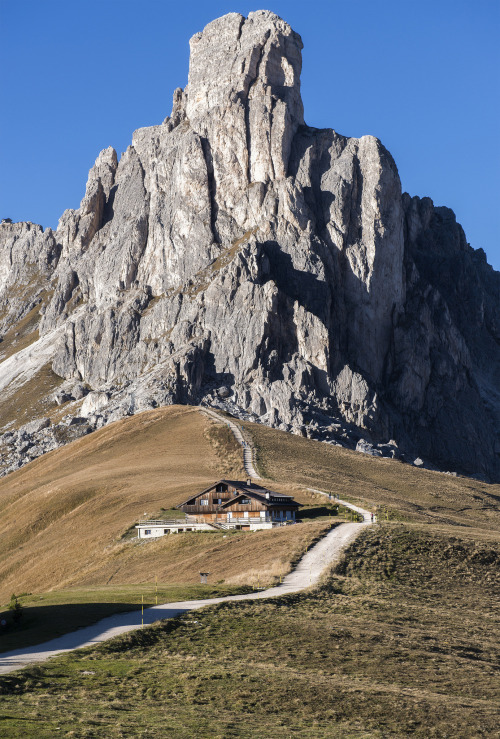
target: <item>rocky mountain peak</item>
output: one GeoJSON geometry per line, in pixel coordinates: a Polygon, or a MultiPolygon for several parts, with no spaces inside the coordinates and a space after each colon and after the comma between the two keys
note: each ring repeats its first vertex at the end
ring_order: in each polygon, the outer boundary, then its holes
{"type": "Polygon", "coordinates": [[[281,100],[289,110],[290,120],[299,124],[303,123],[303,108],[300,96],[301,51],[303,47],[301,39],[281,18],[268,11],[251,12],[247,19],[236,13],[228,14],[208,24],[203,31],[194,35],[190,41],[189,81],[186,90],[188,119],[196,127],[197,121],[209,115],[219,118],[222,110],[240,102],[244,107],[250,100],[259,100],[272,108],[281,100]]]}
{"type": "Polygon", "coordinates": [[[237,179],[242,183],[265,182],[286,176],[291,142],[298,126],[303,124],[303,109],[300,93],[301,54],[302,44],[300,37],[279,17],[268,11],[258,11],[249,14],[248,18],[232,13],[214,21],[192,38],[188,85],[186,91],[186,114],[194,130],[210,138],[215,129],[218,133],[215,141],[211,141],[213,157],[216,162],[215,173],[216,180],[222,180],[228,165],[235,163],[238,169],[237,179]]]}
{"type": "MultiPolygon", "coordinates": [[[[80,208],[64,211],[56,233],[26,224],[0,225],[0,329],[12,353],[17,335],[40,316],[27,347],[10,356],[0,348],[0,390],[4,399],[16,393],[21,381],[31,380],[25,362],[37,371],[48,362],[62,381],[58,401],[77,403],[88,392],[74,429],[89,429],[156,405],[177,402],[214,404],[251,420],[378,455],[395,456],[500,479],[500,278],[470,246],[450,210],[402,193],[397,168],[390,154],[375,137],[351,138],[305,125],[300,94],[301,39],[281,18],[265,10],[244,16],[233,13],[217,19],[192,38],[188,86],[174,91],[172,114],[159,125],[138,129],[119,161],[113,148],[103,150],[92,168],[80,208]]],[[[44,424],[44,439],[54,435],[44,424]]]]}

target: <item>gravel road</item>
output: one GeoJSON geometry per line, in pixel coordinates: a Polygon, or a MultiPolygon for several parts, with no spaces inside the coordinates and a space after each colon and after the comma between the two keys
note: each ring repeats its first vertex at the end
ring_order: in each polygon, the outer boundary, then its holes
{"type": "MultiPolygon", "coordinates": [[[[272,598],[300,591],[317,584],[323,572],[338,560],[344,548],[351,543],[368,523],[343,523],[334,528],[305,554],[294,571],[285,577],[282,584],[262,591],[248,594],[208,599],[169,603],[144,609],[144,624],[147,625],[161,619],[172,618],[188,611],[227,601],[272,598]]],[[[53,656],[76,649],[98,644],[119,635],[141,627],[141,610],[108,617],[91,626],[83,628],[39,645],[0,654],[0,674],[8,673],[34,663],[44,661],[53,656]]]]}

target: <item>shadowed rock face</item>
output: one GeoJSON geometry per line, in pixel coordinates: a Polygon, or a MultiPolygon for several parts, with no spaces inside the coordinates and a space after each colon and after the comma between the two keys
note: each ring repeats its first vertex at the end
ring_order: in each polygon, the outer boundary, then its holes
{"type": "MultiPolygon", "coordinates": [[[[205,401],[278,427],[355,447],[389,453],[423,458],[441,467],[500,478],[500,277],[486,263],[483,253],[472,250],[450,210],[434,207],[430,200],[402,196],[396,164],[380,142],[371,136],[356,139],[305,126],[300,91],[301,39],[282,19],[264,10],[245,17],[234,13],[215,20],[193,37],[187,89],[175,91],[172,114],[160,125],[138,130],[119,163],[113,149],[102,151],[89,175],[86,192],[78,211],[66,210],[55,233],[28,224],[0,225],[0,309],[18,282],[35,279],[25,264],[38,261],[36,289],[50,288],[40,328],[41,336],[55,332],[53,368],[62,378],[85,383],[107,401],[98,411],[107,421],[160,403],[205,401]]],[[[1,323],[4,331],[23,315],[23,303],[1,323]]]]}

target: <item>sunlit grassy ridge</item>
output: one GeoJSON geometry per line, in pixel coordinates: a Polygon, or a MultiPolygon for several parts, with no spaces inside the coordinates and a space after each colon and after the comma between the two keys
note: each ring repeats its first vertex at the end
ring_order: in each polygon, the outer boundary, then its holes
{"type": "Polygon", "coordinates": [[[419,469],[392,459],[374,458],[364,454],[299,437],[256,424],[245,423],[244,427],[250,433],[257,448],[257,461],[261,474],[274,480],[327,491],[357,502],[371,510],[389,509],[389,517],[422,522],[478,527],[500,533],[500,484],[490,485],[472,479],[419,469]]]}

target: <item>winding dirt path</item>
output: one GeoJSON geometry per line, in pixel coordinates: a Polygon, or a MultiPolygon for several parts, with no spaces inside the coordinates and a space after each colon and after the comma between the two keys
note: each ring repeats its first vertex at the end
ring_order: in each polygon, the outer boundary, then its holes
{"type": "MultiPolygon", "coordinates": [[[[245,439],[240,427],[234,422],[228,419],[211,408],[200,406],[200,411],[204,413],[215,420],[228,426],[232,432],[236,440],[243,447],[243,458],[244,468],[250,478],[257,479],[262,479],[255,470],[253,462],[254,458],[254,448],[252,444],[245,439]]],[[[365,523],[372,523],[376,522],[376,518],[373,513],[361,507],[344,500],[337,497],[333,501],[339,504],[362,515],[365,523]]],[[[331,494],[317,489],[307,488],[309,491],[323,495],[331,499],[331,494]]]]}
{"type": "Polygon", "coordinates": [[[331,494],[321,490],[310,488],[306,489],[310,491],[327,497],[335,503],[339,504],[362,515],[365,523],[372,523],[376,522],[376,516],[371,512],[361,507],[346,501],[337,497],[332,498],[331,494]]]}
{"type": "Polygon", "coordinates": [[[221,415],[212,409],[207,407],[200,407],[200,411],[204,413],[215,420],[228,426],[232,432],[236,440],[243,447],[243,461],[245,470],[251,479],[262,479],[255,469],[253,459],[254,461],[254,448],[244,437],[240,427],[232,421],[221,415]]]}
{"type": "MultiPolygon", "coordinates": [[[[286,576],[281,584],[263,591],[249,594],[162,604],[144,610],[144,624],[148,625],[158,620],[172,618],[189,611],[222,602],[273,598],[301,591],[317,584],[324,571],[338,560],[345,547],[349,545],[364,528],[368,522],[362,523],[344,523],[335,527],[303,556],[295,570],[286,576]]],[[[45,661],[51,657],[76,649],[99,644],[114,637],[141,627],[141,610],[108,617],[91,626],[86,627],[44,643],[28,648],[15,650],[0,654],[0,674],[9,673],[34,663],[45,661]]]]}

